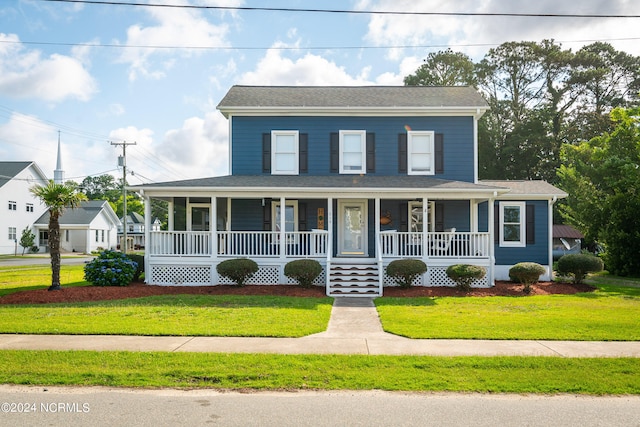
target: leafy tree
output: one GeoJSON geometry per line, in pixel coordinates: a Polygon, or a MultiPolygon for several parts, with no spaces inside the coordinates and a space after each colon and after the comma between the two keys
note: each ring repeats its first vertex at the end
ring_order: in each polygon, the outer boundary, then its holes
{"type": "Polygon", "coordinates": [[[640,209],[640,108],[630,109],[615,108],[611,113],[611,119],[615,126],[613,131],[577,145],[564,144],[561,153],[563,163],[558,172],[561,186],[569,195],[565,203],[559,209],[566,221],[575,225],[585,232],[587,239],[600,241],[605,245],[607,269],[615,274],[624,275],[640,275],[640,262],[637,255],[640,251],[640,225],[637,214],[640,209]]]}
{"type": "MultiPolygon", "coordinates": [[[[135,212],[143,216],[144,216],[144,205],[143,201],[134,194],[130,193],[127,193],[127,213],[135,212]]],[[[123,216],[124,209],[123,208],[123,198],[121,193],[119,198],[114,202],[110,202],[110,204],[117,216],[120,218],[123,216]]]]}
{"type": "Polygon", "coordinates": [[[77,208],[83,200],[86,200],[86,196],[82,193],[77,192],[74,187],[64,184],[58,184],[51,180],[46,186],[36,185],[30,188],[31,193],[42,201],[47,207],[49,211],[49,222],[48,229],[49,237],[48,244],[50,252],[52,275],[52,282],[48,290],[60,290],[60,231],[59,218],[63,213],[66,208],[77,208]]]}
{"type": "Polygon", "coordinates": [[[28,226],[23,229],[20,240],[19,244],[23,247],[22,255],[24,255],[25,251],[28,247],[30,249],[34,246],[35,240],[35,234],[31,231],[29,227],[28,226]]]}
{"type": "Polygon", "coordinates": [[[404,78],[405,85],[410,86],[450,86],[461,85],[476,86],[476,79],[474,71],[474,65],[471,59],[465,54],[447,49],[448,50],[429,53],[428,57],[424,61],[425,63],[418,68],[414,75],[409,75],[404,78]]]}
{"type": "Polygon", "coordinates": [[[80,185],[81,191],[87,196],[88,200],[106,200],[115,203],[121,196],[122,192],[121,187],[122,189],[121,178],[118,182],[112,175],[106,174],[94,177],[90,176],[83,179],[82,183],[80,185]]]}

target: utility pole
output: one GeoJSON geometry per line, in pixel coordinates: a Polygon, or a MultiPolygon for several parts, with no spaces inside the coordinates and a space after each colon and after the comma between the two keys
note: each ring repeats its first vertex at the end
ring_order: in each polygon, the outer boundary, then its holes
{"type": "Polygon", "coordinates": [[[122,146],[122,155],[119,159],[119,166],[122,166],[123,172],[122,192],[123,196],[123,241],[121,244],[121,252],[126,254],[127,250],[127,204],[126,181],[126,145],[136,145],[136,142],[128,143],[125,141],[118,143],[111,142],[110,144],[114,146],[122,146]]]}

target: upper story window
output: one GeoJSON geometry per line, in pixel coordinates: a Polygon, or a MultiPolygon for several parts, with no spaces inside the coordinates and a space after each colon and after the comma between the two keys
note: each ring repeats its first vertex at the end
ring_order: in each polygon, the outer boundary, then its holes
{"type": "Polygon", "coordinates": [[[518,247],[522,247],[526,246],[526,211],[524,202],[500,202],[499,217],[500,230],[499,228],[500,246],[518,247]]]}
{"type": "Polygon", "coordinates": [[[435,167],[434,144],[434,131],[408,131],[407,140],[407,153],[408,175],[430,175],[434,174],[435,167]]]}
{"type": "Polygon", "coordinates": [[[271,174],[296,175],[299,173],[299,131],[271,131],[271,174]]]}
{"type": "Polygon", "coordinates": [[[366,131],[362,130],[341,130],[339,134],[339,151],[340,155],[339,166],[339,172],[342,174],[357,174],[366,173],[366,131]]]}
{"type": "Polygon", "coordinates": [[[31,203],[27,203],[26,206],[26,212],[34,212],[34,205],[31,203]]]}
{"type": "Polygon", "coordinates": [[[16,211],[17,209],[17,202],[13,201],[9,201],[8,204],[8,209],[11,210],[16,211]]]}

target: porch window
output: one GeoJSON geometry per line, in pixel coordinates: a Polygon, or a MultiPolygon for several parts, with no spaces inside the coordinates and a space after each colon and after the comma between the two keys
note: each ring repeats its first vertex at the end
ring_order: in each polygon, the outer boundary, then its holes
{"type": "Polygon", "coordinates": [[[339,151],[340,149],[339,172],[342,174],[357,174],[366,173],[366,131],[362,130],[341,130],[339,134],[339,151]]]}
{"type": "Polygon", "coordinates": [[[407,146],[407,151],[408,175],[430,175],[434,174],[434,131],[408,131],[407,146]]]}
{"type": "MultiPolygon", "coordinates": [[[[424,223],[425,223],[424,218],[423,206],[422,202],[417,202],[409,202],[409,207],[408,211],[409,215],[408,221],[409,227],[409,231],[414,233],[418,233],[423,231],[424,223]]],[[[433,231],[434,227],[433,224],[434,222],[433,213],[434,215],[433,202],[429,202],[427,206],[427,231],[433,231]]]]}
{"type": "Polygon", "coordinates": [[[500,227],[499,231],[500,235],[500,246],[513,247],[526,247],[526,211],[524,202],[501,202],[499,211],[500,227]]]}
{"type": "MultiPolygon", "coordinates": [[[[285,232],[293,232],[298,230],[298,205],[297,201],[285,201],[285,208],[284,212],[285,216],[285,232]]],[[[272,216],[274,219],[272,226],[273,231],[280,231],[281,213],[281,207],[280,202],[272,202],[272,216]]]]}
{"type": "Polygon", "coordinates": [[[271,173],[278,175],[297,175],[299,172],[299,131],[272,131],[271,136],[272,145],[271,150],[271,162],[272,166],[271,173]]]}

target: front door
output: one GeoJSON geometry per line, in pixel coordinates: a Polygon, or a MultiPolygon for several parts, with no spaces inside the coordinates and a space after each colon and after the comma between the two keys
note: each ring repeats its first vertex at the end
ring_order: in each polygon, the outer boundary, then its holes
{"type": "Polygon", "coordinates": [[[351,201],[343,200],[338,200],[338,248],[339,256],[368,256],[367,249],[367,204],[366,200],[355,200],[351,201]]]}

